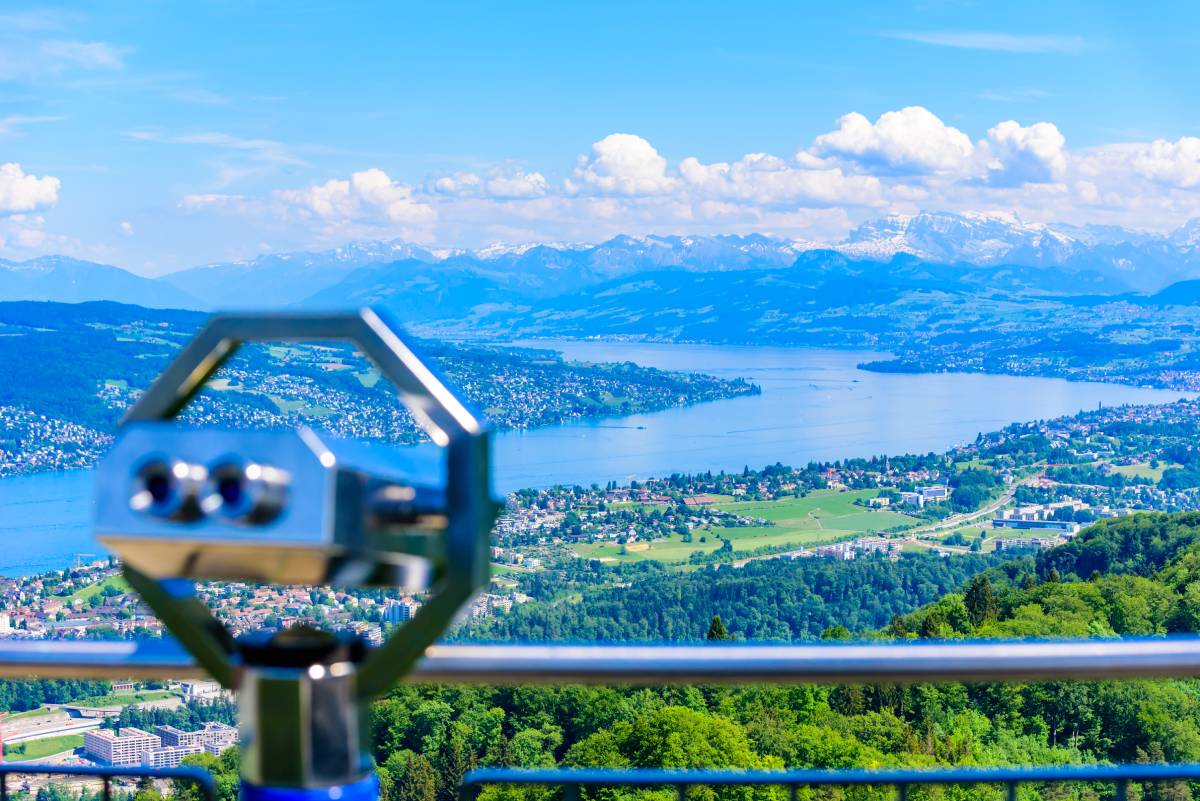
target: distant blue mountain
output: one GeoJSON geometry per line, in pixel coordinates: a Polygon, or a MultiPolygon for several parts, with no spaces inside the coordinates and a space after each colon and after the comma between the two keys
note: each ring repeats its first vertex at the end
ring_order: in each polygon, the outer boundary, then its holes
{"type": "Polygon", "coordinates": [[[75,303],[87,301],[110,300],[153,308],[197,308],[201,303],[188,293],[164,282],[135,275],[118,267],[56,256],[49,256],[18,262],[0,259],[0,301],[17,300],[36,300],[75,303]]]}
{"type": "Polygon", "coordinates": [[[790,270],[819,274],[841,269],[863,281],[940,282],[942,286],[1030,294],[1107,296],[1130,293],[1148,296],[1176,282],[1200,279],[1200,219],[1164,236],[1106,226],[1039,225],[998,214],[925,213],[891,216],[860,225],[844,241],[830,245],[766,236],[619,236],[598,244],[534,243],[514,246],[498,245],[475,250],[436,250],[398,241],[363,242],[328,251],[265,255],[249,260],[192,267],[154,280],[110,266],[57,257],[0,263],[0,300],[34,299],[68,301],[107,299],[150,306],[202,309],[261,307],[331,307],[375,303],[394,304],[412,319],[455,319],[553,305],[555,297],[634,291],[622,280],[645,274],[679,273],[677,292],[687,294],[689,281],[700,287],[702,275],[790,270]]]}
{"type": "Polygon", "coordinates": [[[168,274],[160,281],[185,293],[205,308],[245,308],[260,307],[265,303],[278,306],[293,305],[342,280],[359,268],[370,265],[408,259],[433,262],[439,257],[419,246],[396,241],[356,243],[329,251],[262,255],[250,260],[199,266],[168,274]]]}

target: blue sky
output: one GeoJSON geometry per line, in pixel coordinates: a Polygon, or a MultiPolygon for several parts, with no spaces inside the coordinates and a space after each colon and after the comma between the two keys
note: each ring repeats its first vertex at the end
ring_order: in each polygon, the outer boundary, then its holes
{"type": "Polygon", "coordinates": [[[1200,128],[1195,47],[1200,12],[1183,3],[1147,12],[1125,3],[709,4],[585,3],[401,4],[123,3],[0,8],[0,231],[0,256],[21,258],[54,251],[106,261],[146,273],[281,250],[330,247],[352,239],[398,237],[444,246],[549,239],[596,240],[616,233],[761,232],[822,241],[839,239],[855,223],[890,213],[940,209],[1017,213],[1023,220],[1114,223],[1165,231],[1200,212],[1200,128]]]}

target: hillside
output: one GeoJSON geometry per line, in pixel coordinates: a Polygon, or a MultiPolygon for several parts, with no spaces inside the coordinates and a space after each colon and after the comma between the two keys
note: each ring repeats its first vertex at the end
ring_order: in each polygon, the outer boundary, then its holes
{"type": "MultiPolygon", "coordinates": [[[[47,445],[40,422],[23,420],[33,409],[55,426],[83,426],[82,430],[66,433],[51,451],[71,450],[81,439],[102,441],[126,409],[208,317],[198,312],[159,310],[106,302],[79,304],[0,302],[0,406],[8,409],[0,441],[0,473],[87,466],[89,458],[28,462],[47,445]]],[[[243,348],[185,411],[185,418],[210,424],[258,428],[309,425],[349,438],[415,442],[419,431],[391,388],[351,345],[342,343],[261,344],[243,348]]],[[[559,424],[590,417],[611,417],[758,392],[758,388],[743,381],[645,368],[632,364],[569,364],[548,351],[494,347],[459,347],[425,342],[424,353],[499,428],[527,428],[559,424]]]]}
{"type": "Polygon", "coordinates": [[[742,639],[782,641],[817,639],[825,629],[839,624],[858,632],[880,628],[898,614],[906,613],[951,591],[996,561],[994,557],[975,555],[946,559],[915,553],[894,563],[883,559],[861,559],[846,563],[825,559],[753,561],[743,567],[713,566],[690,572],[671,571],[656,561],[600,570],[581,562],[578,568],[557,574],[535,573],[522,587],[541,602],[518,605],[507,615],[494,617],[468,628],[457,637],[525,641],[682,641],[703,639],[711,615],[718,612],[728,623],[730,632],[742,639]]]}
{"type": "MultiPolygon", "coordinates": [[[[693,687],[630,689],[595,687],[516,688],[398,687],[373,706],[371,726],[382,779],[399,797],[429,801],[448,797],[465,770],[476,765],[778,768],[1030,764],[1124,761],[1200,761],[1200,683],[1184,680],[1018,685],[921,685],[898,687],[693,687]]],[[[960,589],[894,620],[875,637],[929,637],[1158,635],[1174,631],[1196,631],[1200,620],[1200,515],[1145,514],[1099,523],[1070,544],[1038,558],[1005,562],[961,582],[960,589]],[[1106,572],[1090,573],[1099,554],[1106,572]]],[[[713,588],[678,625],[700,638],[708,628],[708,615],[719,613],[731,631],[748,631],[764,612],[743,605],[750,595],[713,588]]],[[[645,598],[636,582],[603,613],[636,616],[645,598]]],[[[1185,785],[1133,788],[1138,797],[1183,800],[1191,797],[1185,785]]],[[[728,799],[786,799],[784,792],[765,789],[752,794],[721,789],[705,797],[728,799]]],[[[1066,788],[1046,796],[1032,786],[1029,798],[1101,798],[1090,788],[1066,788]]],[[[691,585],[658,587],[647,591],[684,594],[703,592],[713,577],[710,573],[691,585]]],[[[961,788],[954,799],[999,799],[1000,788],[961,788]]],[[[543,798],[536,791],[491,788],[488,799],[543,798]]],[[[594,633],[578,621],[554,633],[565,639],[594,633]]],[[[847,563],[831,564],[851,575],[863,568],[847,563]]],[[[778,576],[747,577],[761,588],[778,576]]],[[[604,796],[615,800],[634,797],[618,790],[604,796]]],[[[846,636],[836,626],[825,637],[846,636]]]]}

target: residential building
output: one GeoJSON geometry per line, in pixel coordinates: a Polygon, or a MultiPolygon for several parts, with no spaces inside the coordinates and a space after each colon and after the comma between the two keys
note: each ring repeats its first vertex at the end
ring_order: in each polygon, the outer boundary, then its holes
{"type": "Polygon", "coordinates": [[[142,753],[141,760],[141,766],[149,768],[171,768],[179,766],[185,757],[203,752],[205,750],[198,746],[167,746],[158,748],[152,748],[142,753]]]}
{"type": "Polygon", "coordinates": [[[103,764],[119,766],[137,765],[142,763],[142,755],[149,750],[161,748],[162,742],[158,736],[134,727],[126,726],[115,732],[104,729],[84,732],[84,749],[88,757],[103,764]]]}

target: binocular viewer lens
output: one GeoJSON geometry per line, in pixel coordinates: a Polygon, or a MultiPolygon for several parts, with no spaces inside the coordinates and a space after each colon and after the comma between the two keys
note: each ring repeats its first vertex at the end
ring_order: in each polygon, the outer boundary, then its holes
{"type": "Polygon", "coordinates": [[[158,517],[184,522],[198,519],[202,514],[198,504],[197,491],[207,478],[207,471],[204,467],[177,460],[152,460],[141,466],[134,475],[130,506],[135,510],[158,517]]]}
{"type": "Polygon", "coordinates": [[[134,511],[179,522],[194,522],[208,515],[216,515],[230,522],[263,525],[275,519],[286,507],[289,478],[284,470],[254,462],[224,461],[209,467],[178,460],[150,460],[137,470],[133,478],[130,506],[134,511]]]}
{"type": "Polygon", "coordinates": [[[232,461],[214,467],[209,480],[204,505],[213,512],[232,521],[261,525],[269,522],[278,516],[286,505],[288,485],[288,477],[285,472],[273,467],[253,462],[247,463],[232,461]]]}

